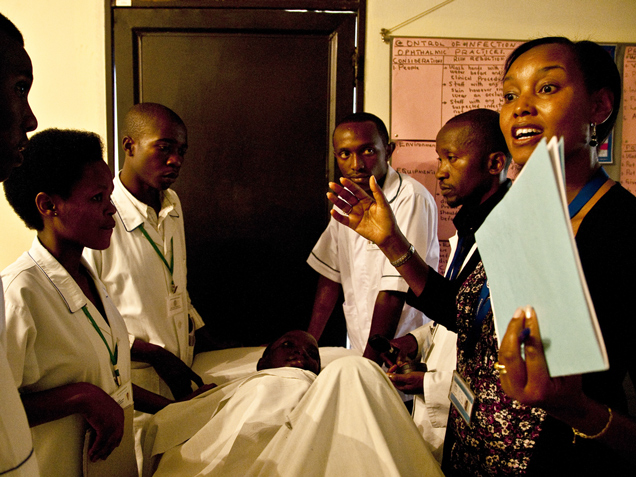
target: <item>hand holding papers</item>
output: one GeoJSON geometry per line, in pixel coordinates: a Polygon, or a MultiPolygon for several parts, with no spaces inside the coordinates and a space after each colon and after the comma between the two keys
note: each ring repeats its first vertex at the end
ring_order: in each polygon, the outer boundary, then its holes
{"type": "Polygon", "coordinates": [[[507,195],[491,213],[476,233],[476,238],[487,275],[499,343],[513,314],[519,306],[532,305],[536,311],[551,377],[605,370],[609,366],[604,344],[578,255],[570,220],[565,192],[562,157],[562,143],[553,138],[548,145],[544,139],[537,147],[507,195]]]}

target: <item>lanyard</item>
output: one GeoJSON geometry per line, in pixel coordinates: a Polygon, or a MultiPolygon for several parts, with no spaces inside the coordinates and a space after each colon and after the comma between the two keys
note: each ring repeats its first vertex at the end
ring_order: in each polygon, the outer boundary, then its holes
{"type": "Polygon", "coordinates": [[[590,181],[585,185],[568,206],[569,214],[571,219],[575,216],[596,193],[603,185],[609,177],[603,168],[599,168],[590,181]]]}
{"type": "Polygon", "coordinates": [[[142,223],[139,227],[142,233],[147,240],[151,245],[168,270],[170,274],[171,280],[171,287],[172,293],[175,293],[177,289],[177,286],[175,286],[173,277],[174,263],[173,237],[171,237],[171,241],[170,246],[171,250],[171,254],[170,265],[163,254],[159,249],[155,242],[151,238],[145,229],[142,223]]]}
{"type": "Polygon", "coordinates": [[[121,379],[117,364],[118,360],[118,346],[119,345],[115,344],[114,353],[112,352],[110,347],[102,332],[90,314],[88,310],[86,305],[81,308],[90,322],[101,338],[105,345],[108,351],[113,369],[113,376],[115,383],[118,387],[121,386],[121,379]]]}
{"type": "Polygon", "coordinates": [[[474,354],[477,342],[481,333],[481,328],[483,323],[491,308],[490,294],[487,280],[485,280],[480,292],[479,300],[475,316],[475,320],[472,322],[470,333],[467,338],[466,354],[470,357],[474,354]]]}
{"type": "Polygon", "coordinates": [[[613,180],[609,178],[603,169],[599,169],[592,178],[577,195],[572,202],[568,205],[568,209],[571,221],[573,233],[576,236],[583,221],[587,214],[594,206],[615,184],[613,180]]]}
{"type": "Polygon", "coordinates": [[[452,281],[457,277],[461,268],[465,254],[463,253],[464,237],[458,238],[458,240],[454,256],[450,266],[446,275],[447,278],[452,281]]]}

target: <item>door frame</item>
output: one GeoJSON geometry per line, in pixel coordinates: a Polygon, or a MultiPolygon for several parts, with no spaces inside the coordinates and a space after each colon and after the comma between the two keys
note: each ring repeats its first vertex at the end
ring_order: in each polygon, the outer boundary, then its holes
{"type": "MultiPolygon", "coordinates": [[[[106,63],[107,137],[105,141],[106,145],[107,161],[112,172],[116,172],[114,159],[119,152],[119,143],[118,132],[115,127],[116,121],[116,101],[115,86],[116,82],[114,66],[115,49],[114,32],[114,10],[124,8],[147,9],[178,8],[188,9],[233,10],[239,9],[244,10],[267,11],[303,10],[312,11],[354,12],[357,16],[356,37],[356,56],[351,59],[355,66],[355,106],[354,111],[364,111],[364,58],[366,34],[366,0],[105,0],[106,63]]],[[[329,174],[331,179],[333,175],[329,174]]]]}

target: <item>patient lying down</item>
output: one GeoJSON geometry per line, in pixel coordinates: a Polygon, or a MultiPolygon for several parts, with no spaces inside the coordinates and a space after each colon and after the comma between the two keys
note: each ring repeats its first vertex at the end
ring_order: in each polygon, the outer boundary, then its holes
{"type": "Polygon", "coordinates": [[[155,415],[144,431],[144,476],[207,476],[262,475],[266,476],[357,475],[442,475],[435,460],[431,455],[392,385],[377,365],[363,358],[347,357],[335,360],[320,373],[320,357],[317,344],[312,336],[302,331],[292,331],[284,335],[266,348],[254,374],[222,385],[190,401],[170,406],[155,415]]]}
{"type": "Polygon", "coordinates": [[[257,364],[257,371],[283,367],[294,367],[310,371],[317,375],[320,371],[321,365],[321,361],[317,342],[313,336],[305,331],[295,330],[286,333],[280,338],[271,344],[265,349],[261,358],[257,364]]]}

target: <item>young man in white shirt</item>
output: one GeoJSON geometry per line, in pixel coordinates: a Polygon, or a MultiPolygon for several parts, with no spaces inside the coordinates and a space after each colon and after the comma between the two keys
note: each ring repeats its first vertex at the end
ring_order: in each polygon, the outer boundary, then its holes
{"type": "MultiPolygon", "coordinates": [[[[165,106],[155,103],[140,103],[131,108],[124,121],[122,146],[125,156],[123,169],[115,178],[114,190],[111,199],[117,209],[115,216],[116,224],[109,248],[103,251],[85,250],[84,255],[106,287],[114,303],[126,322],[130,339],[133,383],[145,389],[170,399],[182,399],[193,393],[192,382],[201,387],[204,381],[190,368],[193,361],[195,338],[207,339],[203,320],[192,305],[187,290],[186,252],[183,213],[178,196],[170,187],[178,177],[188,147],[186,126],[177,114],[165,106]]],[[[138,463],[142,467],[140,442],[141,428],[150,415],[135,411],[135,428],[138,463]]]]}
{"type": "MultiPolygon", "coordinates": [[[[344,310],[351,347],[364,352],[364,356],[381,363],[380,355],[366,343],[369,337],[378,334],[390,338],[404,334],[428,321],[423,313],[405,304],[408,285],[382,253],[378,247],[332,219],[308,258],[308,264],[321,275],[319,281],[308,331],[319,340],[342,290],[344,294],[344,310]]],[[[351,180],[369,193],[369,179],[373,176],[384,191],[400,227],[432,268],[437,269],[439,254],[437,234],[437,209],[433,197],[420,183],[408,176],[395,171],[388,163],[396,145],[390,142],[386,126],[377,116],[367,113],[354,113],[341,121],[333,132],[334,153],[343,176],[351,180]]]]}

